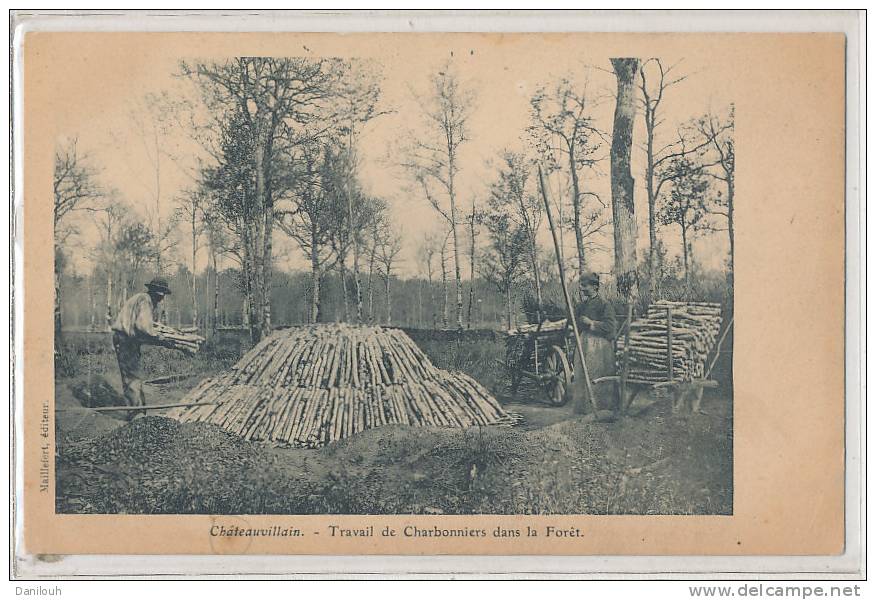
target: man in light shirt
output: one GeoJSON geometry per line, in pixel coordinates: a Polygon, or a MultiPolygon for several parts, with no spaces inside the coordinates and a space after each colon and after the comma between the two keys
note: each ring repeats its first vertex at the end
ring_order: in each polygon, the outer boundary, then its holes
{"type": "Polygon", "coordinates": [[[145,344],[166,346],[167,342],[160,337],[154,325],[158,305],[171,291],[165,279],[155,278],[145,285],[148,291],[139,293],[128,299],[122,307],[111,327],[113,334],[113,344],[118,361],[125,401],[127,406],[141,407],[145,405],[145,397],[143,389],[143,374],[141,368],[141,346],[145,344]]]}

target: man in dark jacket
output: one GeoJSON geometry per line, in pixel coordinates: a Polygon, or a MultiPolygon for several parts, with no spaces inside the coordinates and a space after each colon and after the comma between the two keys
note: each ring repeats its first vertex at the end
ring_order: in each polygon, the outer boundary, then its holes
{"type": "MultiPolygon", "coordinates": [[[[617,320],[613,306],[599,295],[599,276],[595,273],[589,272],[583,274],[580,281],[581,300],[576,307],[575,315],[581,335],[589,374],[591,381],[600,377],[614,375],[616,371],[615,366],[614,344],[617,333],[617,320]]],[[[575,366],[576,412],[586,412],[590,403],[587,397],[587,388],[579,358],[576,353],[575,366]]],[[[595,389],[596,404],[607,409],[614,409],[616,400],[613,393],[601,393],[600,389],[595,389]]]]}
{"type": "Polygon", "coordinates": [[[165,346],[166,342],[160,337],[154,326],[157,308],[159,304],[171,291],[165,279],[155,278],[145,285],[147,292],[141,292],[128,299],[122,307],[111,327],[113,334],[113,344],[117,358],[121,377],[124,396],[127,406],[144,406],[143,375],[140,364],[141,356],[141,346],[145,344],[165,346]]]}

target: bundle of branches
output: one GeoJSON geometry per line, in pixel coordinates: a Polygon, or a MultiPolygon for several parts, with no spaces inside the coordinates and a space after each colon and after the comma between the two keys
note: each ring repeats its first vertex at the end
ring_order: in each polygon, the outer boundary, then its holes
{"type": "Polygon", "coordinates": [[[178,330],[161,323],[154,323],[154,327],[160,339],[167,343],[170,347],[190,353],[194,353],[198,351],[205,338],[193,333],[191,329],[187,330],[178,330]]]}
{"type": "Polygon", "coordinates": [[[216,404],[175,409],[169,415],[184,422],[201,421],[213,423],[244,438],[284,445],[315,447],[349,436],[369,428],[395,423],[420,426],[467,427],[476,425],[509,424],[513,422],[487,390],[467,375],[438,369],[404,332],[376,327],[322,324],[278,331],[255,346],[229,372],[203,382],[183,400],[194,404],[212,401],[216,404]]]}
{"type": "MultiPolygon", "coordinates": [[[[635,383],[652,384],[672,381],[678,382],[701,378],[705,375],[706,361],[716,342],[721,326],[721,304],[701,302],[680,302],[660,301],[650,305],[645,315],[633,321],[630,327],[629,344],[629,362],[628,381],[635,383]],[[672,373],[670,378],[670,350],[672,373]]],[[[619,371],[624,362],[624,335],[618,338],[616,357],[619,371]]]]}
{"type": "Polygon", "coordinates": [[[547,320],[539,324],[533,323],[518,326],[518,328],[509,332],[510,335],[531,333],[536,332],[561,331],[566,329],[567,325],[567,319],[555,320],[557,321],[547,320]]]}

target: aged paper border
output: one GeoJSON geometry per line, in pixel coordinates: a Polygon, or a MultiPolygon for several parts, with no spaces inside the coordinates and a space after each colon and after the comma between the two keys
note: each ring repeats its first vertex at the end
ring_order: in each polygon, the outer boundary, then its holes
{"type": "MultiPolygon", "coordinates": [[[[343,546],[308,548],[307,552],[342,553],[372,552],[530,554],[833,554],[842,550],[842,477],[836,474],[842,467],[842,358],[829,373],[813,381],[805,368],[789,374],[803,377],[783,390],[777,381],[764,381],[756,391],[743,380],[758,373],[757,355],[736,359],[736,509],[733,517],[539,517],[559,524],[568,519],[592,533],[584,547],[565,547],[554,543],[515,549],[493,543],[488,547],[467,544],[463,549],[419,542],[419,548],[351,548],[343,546]],[[767,497],[769,505],[754,511],[742,491],[748,481],[749,465],[771,451],[792,467],[800,460],[810,472],[781,473],[778,464],[756,474],[754,483],[786,492],[791,505],[767,497]],[[746,410],[747,398],[769,402],[756,420],[781,426],[785,444],[744,435],[743,429],[754,415],[746,410]],[[779,394],[799,391],[798,397],[840,399],[812,407],[816,412],[785,416],[779,394]],[[794,425],[804,425],[806,449],[794,444],[801,441],[792,437],[794,425]],[[647,531],[647,544],[630,544],[639,531],[647,531]],[[814,418],[821,420],[821,432],[809,426],[814,418]],[[792,450],[805,450],[805,456],[793,455],[792,450]]],[[[758,339],[768,338],[777,328],[752,305],[770,300],[773,294],[782,291],[787,322],[804,323],[808,313],[820,314],[820,323],[808,323],[807,339],[834,340],[825,354],[842,357],[842,318],[842,240],[842,160],[835,165],[807,165],[806,172],[783,172],[800,177],[793,200],[771,186],[771,212],[764,205],[743,217],[741,209],[737,283],[737,314],[758,328],[758,339]],[[773,232],[768,238],[764,228],[781,226],[782,208],[827,196],[840,201],[806,206],[811,210],[793,230],[784,229],[781,246],[773,232]],[[782,258],[782,247],[794,245],[794,271],[775,272],[778,262],[756,265],[748,263],[782,258]],[[759,239],[769,241],[753,253],[744,240],[759,239]],[[748,286],[758,291],[758,298],[746,298],[742,290],[748,286]],[[768,284],[782,274],[784,288],[768,284]],[[813,297],[813,281],[817,281],[818,297],[813,297]]],[[[35,523],[27,517],[47,508],[33,499],[25,476],[25,537],[28,551],[62,553],[93,552],[131,552],[130,539],[138,539],[137,552],[214,552],[203,539],[189,547],[188,532],[198,536],[211,517],[143,517],[53,516],[35,523]],[[89,538],[100,538],[101,529],[120,542],[111,547],[84,548],[74,542],[85,526],[89,538]],[[169,526],[185,548],[156,532],[169,526]],[[179,529],[177,519],[188,522],[179,529]]],[[[31,198],[38,183],[42,152],[37,152],[31,138],[51,139],[27,113],[34,108],[30,100],[25,103],[25,123],[33,123],[34,131],[25,125],[24,286],[27,297],[25,312],[25,402],[49,391],[33,392],[51,371],[51,336],[32,314],[51,313],[50,265],[27,264],[38,248],[40,227],[51,225],[31,198]]],[[[745,142],[744,105],[749,101],[768,100],[773,89],[754,97],[739,98],[739,148],[754,149],[752,158],[768,156],[779,136],[768,136],[769,122],[755,141],[745,142]]],[[[826,47],[814,51],[799,39],[784,38],[798,45],[779,69],[797,65],[793,61],[816,56],[822,67],[837,54],[837,40],[824,37],[826,47]]],[[[818,140],[821,156],[842,156],[842,130],[822,124],[822,128],[808,133],[818,140]]],[[[840,114],[842,79],[815,91],[821,107],[832,105],[834,114],[840,114]]],[[[473,522],[474,517],[392,517],[407,522],[442,523],[473,522]]],[[[812,157],[798,143],[782,163],[785,168],[812,157]]],[[[794,331],[779,340],[800,351],[815,349],[794,331]]],[[[296,521],[327,519],[340,524],[347,518],[360,524],[371,517],[297,517],[296,521]]],[[[769,166],[769,160],[751,165],[741,152],[740,173],[749,165],[753,173],[769,166]]],[[[748,326],[737,325],[741,348],[746,348],[742,339],[756,339],[748,326]]],[[[741,178],[739,189],[771,178],[741,178]]],[[[260,553],[291,551],[267,546],[245,550],[260,553]]],[[[35,422],[25,410],[25,439],[35,422]]],[[[745,51],[754,52],[755,37],[745,36],[745,51]]],[[[485,522],[509,522],[507,517],[479,517],[485,522]]],[[[34,448],[26,443],[25,474],[34,448]]],[[[762,422],[755,432],[767,437],[769,431],[762,422]]],[[[751,342],[749,353],[756,355],[763,351],[751,342]]],[[[250,517],[254,524],[269,517],[250,517]]],[[[765,490],[754,485],[760,496],[765,490]]]]}

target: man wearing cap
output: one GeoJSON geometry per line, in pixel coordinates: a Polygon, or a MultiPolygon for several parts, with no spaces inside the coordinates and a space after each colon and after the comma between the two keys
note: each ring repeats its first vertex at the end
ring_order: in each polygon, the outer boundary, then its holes
{"type": "Polygon", "coordinates": [[[145,285],[147,292],[141,292],[128,299],[122,307],[111,327],[113,334],[113,343],[119,366],[125,400],[128,406],[144,406],[143,376],[140,365],[141,345],[146,344],[164,346],[168,344],[160,337],[154,327],[156,312],[158,306],[165,296],[171,293],[166,280],[162,278],[155,278],[145,285]]]}
{"type": "MultiPolygon", "coordinates": [[[[580,279],[581,300],[576,307],[575,313],[582,339],[588,369],[591,380],[604,376],[615,374],[614,343],[617,330],[616,314],[612,305],[599,296],[599,277],[597,273],[585,272],[580,279]]],[[[576,353],[575,366],[576,412],[585,412],[589,406],[589,400],[586,395],[587,389],[580,361],[576,353]]],[[[605,409],[616,409],[616,399],[610,391],[607,398],[596,398],[596,404],[605,409]]]]}

